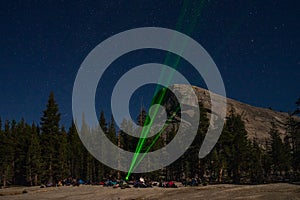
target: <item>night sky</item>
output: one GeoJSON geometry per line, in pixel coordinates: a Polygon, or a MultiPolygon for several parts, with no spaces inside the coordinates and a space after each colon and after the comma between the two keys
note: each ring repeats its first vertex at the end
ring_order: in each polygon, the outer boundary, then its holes
{"type": "MultiPolygon", "coordinates": [[[[38,1],[0,1],[0,21],[1,25],[0,36],[0,118],[5,119],[13,119],[20,120],[23,116],[26,121],[39,123],[42,112],[45,108],[50,91],[53,91],[62,114],[62,123],[68,126],[72,118],[72,90],[77,71],[83,61],[90,51],[102,41],[115,34],[129,29],[141,27],[162,27],[177,30],[190,36],[201,44],[208,52],[214,60],[222,75],[228,97],[259,107],[270,107],[279,111],[293,111],[295,101],[300,95],[299,81],[300,77],[300,22],[300,1],[257,0],[241,1],[205,1],[201,3],[194,1],[181,2],[177,0],[155,1],[120,1],[109,0],[109,1],[38,1]]],[[[108,116],[110,112],[109,102],[110,94],[114,84],[123,73],[137,65],[155,61],[163,64],[166,52],[151,50],[141,50],[123,56],[110,66],[110,77],[103,77],[102,84],[97,91],[96,105],[98,110],[103,109],[108,116]]],[[[137,91],[133,98],[132,105],[149,104],[153,93],[149,92],[154,86],[145,87],[137,91]]],[[[196,76],[185,61],[181,60],[180,69],[194,85],[205,87],[200,78],[196,76]]],[[[132,112],[139,108],[131,106],[132,112]]]]}

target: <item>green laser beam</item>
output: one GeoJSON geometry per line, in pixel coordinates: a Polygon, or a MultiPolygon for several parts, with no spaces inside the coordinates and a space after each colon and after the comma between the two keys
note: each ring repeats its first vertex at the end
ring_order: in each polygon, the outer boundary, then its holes
{"type": "MultiPolygon", "coordinates": [[[[145,129],[143,128],[141,135],[141,137],[138,143],[137,147],[136,152],[133,159],[132,164],[128,173],[129,176],[131,172],[138,156],[140,152],[145,141],[145,137],[148,133],[150,129],[151,125],[152,127],[153,120],[150,120],[150,122],[149,126],[145,129]]],[[[180,60],[180,56],[178,56],[174,64],[175,68],[177,67],[180,60]]],[[[158,104],[160,104],[161,103],[163,98],[165,95],[165,91],[164,91],[159,99],[158,104]]],[[[187,32],[191,32],[196,21],[197,20],[192,20],[195,22],[193,22],[191,27],[189,31],[187,32]]],[[[168,77],[167,84],[168,84],[172,78],[173,76],[173,74],[172,74],[168,77]]],[[[181,51],[181,54],[184,50],[186,45],[186,40],[183,45],[184,46],[181,51]]],[[[154,112],[154,117],[155,117],[158,111],[158,107],[154,112]]],[[[170,58],[170,56],[168,56],[167,57],[165,62],[169,62],[168,61],[170,58]]],[[[161,74],[164,74],[164,70],[163,73],[161,74]]],[[[150,104],[153,104],[153,100],[152,103],[150,104]]],[[[186,11],[185,8],[184,11],[186,11]]],[[[168,54],[169,55],[170,55],[170,53],[168,54]]],[[[161,77],[163,77],[162,75],[161,77]]]]}
{"type": "MultiPolygon", "coordinates": [[[[137,162],[133,169],[134,172],[135,169],[140,163],[146,155],[150,150],[152,147],[156,142],[159,138],[163,132],[169,124],[170,123],[166,123],[163,127],[155,137],[151,144],[147,147],[146,151],[144,152],[142,156],[137,162]]],[[[176,110],[169,119],[169,120],[173,119],[176,115],[176,114],[180,108],[180,106],[178,106],[176,110]]],[[[126,180],[128,180],[128,179],[130,175],[130,174],[126,176],[126,180]]]]}
{"type": "MultiPolygon", "coordinates": [[[[157,106],[154,111],[153,119],[151,121],[150,119],[150,124],[145,128],[145,126],[142,129],[141,136],[138,142],[138,144],[136,148],[130,168],[127,174],[126,179],[128,179],[128,178],[132,172],[138,165],[144,157],[145,156],[142,157],[136,165],[136,161],[139,155],[144,144],[151,127],[156,116],[159,108],[157,106]]],[[[196,9],[196,17],[193,18],[192,22],[189,27],[187,32],[190,34],[193,30],[194,29],[199,15],[201,10],[202,9],[204,4],[204,0],[200,2],[199,9],[196,9]]],[[[188,1],[184,1],[184,5],[176,27],[178,29],[180,29],[181,23],[183,22],[185,14],[187,11],[188,1]]],[[[187,45],[187,40],[185,40],[183,44],[183,46],[179,55],[177,55],[175,62],[173,66],[176,69],[180,61],[180,57],[184,51],[187,45]]],[[[156,95],[159,89],[159,84],[164,76],[165,72],[165,68],[163,68],[161,75],[158,82],[158,85],[154,94],[154,96],[156,95]]],[[[166,92],[164,89],[161,95],[158,100],[157,104],[161,104],[166,92]]],[[[168,85],[173,77],[174,76],[174,72],[168,76],[166,83],[166,85],[168,85]]],[[[171,57],[171,53],[169,51],[168,53],[164,63],[167,64],[169,61],[171,57]]],[[[151,146],[147,148],[148,152],[150,149],[154,144],[160,136],[158,133],[151,146]]],[[[174,41],[174,40],[176,41],[177,40],[173,37],[171,41],[171,48],[173,47],[174,41]]],[[[145,124],[149,123],[149,118],[146,118],[145,124]]],[[[153,97],[152,100],[151,104],[152,106],[155,102],[153,97]]]]}
{"type": "MultiPolygon", "coordinates": [[[[132,172],[134,166],[137,158],[140,153],[141,150],[144,143],[146,139],[145,137],[146,135],[149,131],[152,125],[154,120],[150,120],[150,124],[146,127],[146,131],[143,130],[145,130],[143,126],[143,128],[141,133],[141,137],[140,137],[136,151],[134,155],[134,157],[132,163],[128,172],[127,177],[129,177],[131,172],[132,172]]],[[[163,92],[164,94],[160,96],[158,101],[161,103],[164,96],[166,92],[166,90],[163,90],[163,92]]],[[[158,107],[156,107],[154,112],[155,114],[153,115],[156,115],[158,111],[158,107]]],[[[144,123],[148,122],[148,120],[150,119],[146,118],[146,122],[144,123]]]]}
{"type": "MultiPolygon", "coordinates": [[[[140,163],[150,150],[152,147],[156,142],[159,138],[163,132],[169,124],[168,122],[167,124],[165,124],[161,130],[156,136],[152,142],[147,148],[145,152],[144,152],[142,156],[137,162],[133,169],[134,171],[135,169],[140,163]]],[[[179,106],[173,114],[170,119],[170,120],[174,118],[175,117],[178,110],[179,110],[180,106],[179,106]]]]}
{"type": "MultiPolygon", "coordinates": [[[[140,163],[144,157],[145,157],[152,147],[156,142],[159,138],[165,129],[169,124],[168,122],[167,124],[165,124],[158,134],[156,136],[152,142],[143,154],[142,156],[137,162],[133,169],[134,172],[135,169],[140,163]]],[[[179,111],[180,107],[181,106],[177,106],[176,110],[175,111],[169,119],[170,120],[171,120],[175,117],[177,112],[179,111]]],[[[188,98],[189,97],[184,97],[183,101],[184,100],[188,98]]]]}
{"type": "MultiPolygon", "coordinates": [[[[150,145],[146,150],[146,151],[142,156],[137,162],[133,169],[134,170],[139,164],[146,155],[146,153],[150,151],[151,148],[156,142],[160,136],[162,132],[165,128],[165,125],[162,130],[159,132],[150,145]]],[[[232,33],[236,31],[241,24],[241,22],[244,20],[240,20],[234,27],[230,33],[228,35],[227,39],[231,37],[228,36],[232,35],[232,33]]],[[[181,20],[183,20],[184,15],[181,15],[178,22],[176,26],[176,30],[178,30],[180,27],[177,26],[181,24],[181,20]]],[[[165,63],[168,63],[171,57],[171,53],[169,51],[165,60],[165,63]]],[[[159,81],[159,82],[163,82],[161,80],[164,76],[165,69],[163,68],[159,81]]],[[[222,49],[222,47],[225,47],[226,42],[223,42],[223,45],[220,45],[220,47],[217,52],[220,52],[222,49]]],[[[158,85],[154,94],[157,94],[159,90],[160,87],[158,85]]],[[[177,64],[180,60],[180,57],[177,57],[175,64],[176,62],[177,64]]],[[[176,63],[174,68],[178,67],[176,63]]],[[[137,147],[141,146],[140,145],[140,140],[139,143],[137,147]]],[[[204,0],[200,3],[203,5],[204,0]]],[[[192,32],[192,28],[191,30],[187,31],[188,32],[192,32]]],[[[187,4],[185,3],[189,1],[184,1],[184,4],[187,4]]],[[[173,42],[171,44],[171,49],[173,45],[173,42]]],[[[169,76],[169,79],[171,79],[172,76],[169,76]]],[[[153,101],[152,100],[151,105],[153,105],[153,101]]],[[[173,41],[174,38],[171,40],[173,41]]],[[[128,177],[130,174],[129,172],[129,174],[128,177]]],[[[184,11],[186,11],[185,9],[184,11]]],[[[242,19],[244,19],[243,17],[242,19]]],[[[225,41],[227,41],[226,39],[225,41]]],[[[139,149],[141,149],[140,147],[139,149]]],[[[128,178],[127,176],[126,178],[128,178]]]]}

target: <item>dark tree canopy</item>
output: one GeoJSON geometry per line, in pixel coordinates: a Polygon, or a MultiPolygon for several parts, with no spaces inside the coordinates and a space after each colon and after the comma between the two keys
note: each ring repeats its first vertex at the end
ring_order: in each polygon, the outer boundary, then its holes
{"type": "MultiPolygon", "coordinates": [[[[242,117],[232,110],[227,119],[221,137],[209,155],[202,159],[198,158],[199,150],[207,131],[211,114],[206,110],[200,102],[199,106],[201,115],[197,134],[192,144],[180,158],[170,165],[162,169],[147,174],[133,174],[133,177],[143,176],[153,180],[188,180],[196,177],[202,184],[213,183],[264,183],[281,180],[300,181],[300,134],[299,122],[293,118],[299,108],[299,99],[295,111],[287,120],[287,135],[282,138],[274,123],[269,133],[271,139],[264,144],[260,144],[256,139],[249,141],[242,117]]],[[[105,179],[124,178],[126,173],[116,171],[101,163],[92,156],[81,142],[74,123],[67,129],[60,123],[60,117],[59,108],[51,92],[41,119],[40,127],[35,124],[28,124],[23,118],[18,122],[14,120],[0,120],[0,185],[5,186],[10,184],[25,185],[35,185],[53,183],[69,178],[81,179],[91,182],[98,182],[105,179]]],[[[124,150],[134,152],[139,139],[126,134],[123,130],[138,132],[131,123],[125,119],[118,131],[112,116],[108,122],[103,111],[99,117],[99,124],[110,141],[124,150]]],[[[141,152],[157,150],[168,144],[176,136],[179,120],[169,120],[167,127],[161,132],[153,137],[147,138],[141,152]],[[151,149],[146,149],[151,145],[151,149]]],[[[148,119],[147,113],[143,108],[137,117],[137,124],[144,125],[148,119]]],[[[173,110],[179,106],[167,108],[168,116],[172,113],[177,113],[176,117],[180,118],[179,109],[173,110]]],[[[173,102],[177,105],[176,100],[172,95],[168,94],[171,100],[165,97],[164,102],[173,102]]],[[[85,128],[87,133],[92,130],[87,129],[84,122],[82,128],[85,128]]],[[[103,148],[101,153],[107,153],[103,148]]]]}

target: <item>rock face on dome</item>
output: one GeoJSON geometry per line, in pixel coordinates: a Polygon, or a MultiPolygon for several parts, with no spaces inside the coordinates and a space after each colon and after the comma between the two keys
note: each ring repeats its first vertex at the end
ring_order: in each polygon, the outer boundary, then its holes
{"type": "MultiPolygon", "coordinates": [[[[245,125],[248,135],[249,139],[256,139],[260,144],[264,144],[270,137],[268,133],[270,131],[272,122],[275,124],[282,138],[286,135],[286,122],[288,117],[288,113],[278,112],[270,109],[264,108],[255,107],[229,98],[227,98],[227,116],[232,109],[236,112],[235,113],[240,115],[245,123],[245,125]]],[[[193,86],[195,92],[199,100],[208,111],[209,113],[209,117],[217,117],[218,113],[211,113],[211,105],[210,92],[205,89],[193,86]]],[[[184,95],[188,87],[185,85],[173,85],[173,89],[184,95]]],[[[211,93],[211,95],[217,95],[212,93],[211,93]]],[[[299,118],[296,119],[299,120],[299,118]]]]}

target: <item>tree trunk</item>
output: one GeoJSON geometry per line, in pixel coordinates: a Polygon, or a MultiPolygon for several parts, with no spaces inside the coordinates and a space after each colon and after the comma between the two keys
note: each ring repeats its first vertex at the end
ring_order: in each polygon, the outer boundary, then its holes
{"type": "Polygon", "coordinates": [[[29,170],[28,181],[31,187],[33,185],[32,178],[31,167],[29,170]]]}
{"type": "Polygon", "coordinates": [[[199,158],[197,166],[197,178],[201,178],[201,162],[199,158]]]}
{"type": "Polygon", "coordinates": [[[34,185],[37,186],[38,184],[38,174],[35,174],[34,179],[34,185]]]}
{"type": "Polygon", "coordinates": [[[50,155],[50,159],[49,170],[49,181],[48,179],[49,183],[53,183],[54,185],[53,181],[53,177],[52,164],[52,155],[50,155]]]}
{"type": "Polygon", "coordinates": [[[15,161],[13,161],[12,164],[12,180],[13,184],[16,184],[15,169],[15,161]]]}
{"type": "Polygon", "coordinates": [[[3,188],[7,187],[6,186],[6,176],[4,171],[3,180],[3,188]]]}
{"type": "Polygon", "coordinates": [[[223,165],[221,165],[221,167],[219,171],[218,180],[219,183],[223,182],[222,181],[223,169],[223,165]]]}

